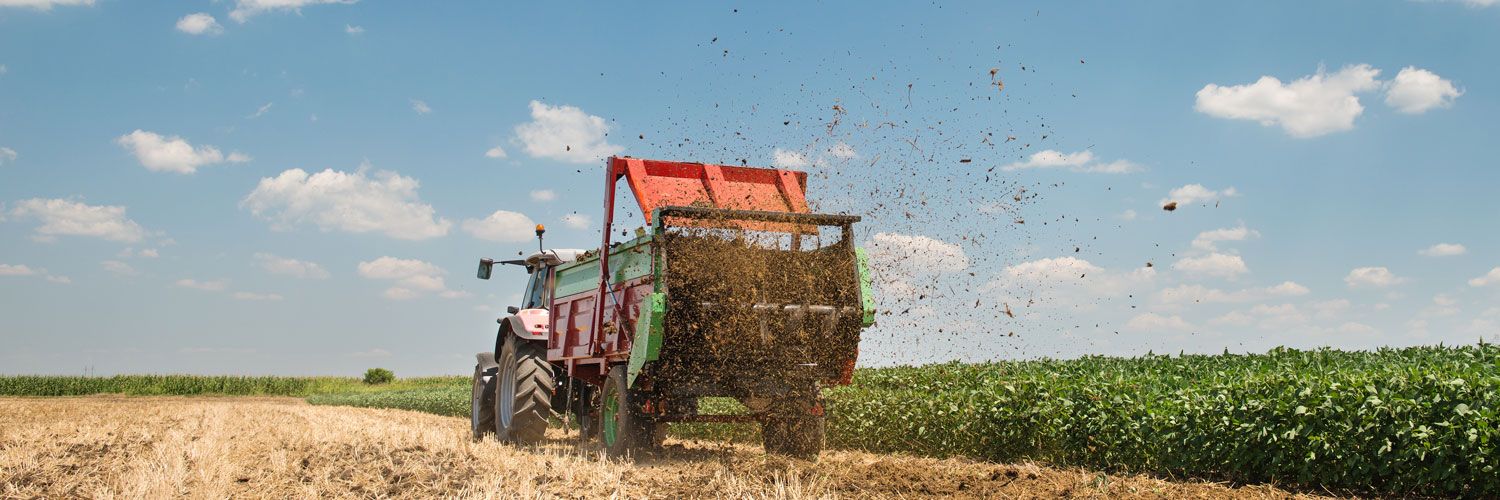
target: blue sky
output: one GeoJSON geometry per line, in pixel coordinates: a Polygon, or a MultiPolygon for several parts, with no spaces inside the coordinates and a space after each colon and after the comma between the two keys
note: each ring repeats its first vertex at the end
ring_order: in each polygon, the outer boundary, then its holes
{"type": "Polygon", "coordinates": [[[530,224],[548,224],[548,246],[583,248],[597,242],[604,154],[785,167],[811,172],[810,195],[820,210],[864,215],[858,238],[876,254],[882,315],[861,346],[865,365],[1155,352],[1256,352],[1276,346],[1362,348],[1475,341],[1500,336],[1500,244],[1494,116],[1500,115],[1499,8],[1489,1],[1171,2],[1033,2],[932,5],[851,3],[602,5],[573,9],[485,3],[0,0],[0,373],[142,372],[344,374],[384,365],[403,375],[464,373],[473,352],[492,344],[495,314],[514,302],[524,284],[515,270],[486,282],[471,278],[478,257],[505,257],[534,248],[530,224]]]}

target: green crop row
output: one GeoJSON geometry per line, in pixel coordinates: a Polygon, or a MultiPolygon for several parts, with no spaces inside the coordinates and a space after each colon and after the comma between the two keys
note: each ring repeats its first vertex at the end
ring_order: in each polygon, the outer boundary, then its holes
{"type": "Polygon", "coordinates": [[[121,375],[104,377],[50,376],[0,376],[0,396],[74,396],[98,394],[151,395],[175,395],[294,396],[299,397],[322,393],[351,393],[414,389],[468,384],[468,377],[435,377],[402,379],[392,384],[380,386],[369,385],[354,377],[222,376],[173,375],[121,375]]]}
{"type": "Polygon", "coordinates": [[[1265,355],[1151,356],[1129,359],[1094,357],[1075,360],[1007,362],[972,365],[952,364],[859,371],[853,385],[829,390],[830,440],[835,446],[942,456],[959,455],[994,461],[1032,460],[1117,471],[1134,471],[1250,483],[1279,483],[1350,492],[1494,497],[1500,493],[1500,349],[1493,345],[1430,347],[1359,352],[1275,350],[1265,355]]]}
{"type": "Polygon", "coordinates": [[[424,388],[357,392],[315,394],[307,397],[308,403],[318,405],[335,405],[374,408],[388,408],[418,411],[442,415],[468,418],[470,414],[471,389],[467,378],[462,378],[462,385],[449,384],[424,388]]]}

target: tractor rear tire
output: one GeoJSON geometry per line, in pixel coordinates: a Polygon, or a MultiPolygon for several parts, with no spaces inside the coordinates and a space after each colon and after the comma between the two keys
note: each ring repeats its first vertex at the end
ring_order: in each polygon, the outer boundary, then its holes
{"type": "Polygon", "coordinates": [[[496,434],[500,441],[524,445],[535,444],[543,440],[549,419],[552,414],[551,402],[555,388],[553,368],[546,360],[544,347],[538,343],[522,340],[512,335],[505,340],[501,353],[497,358],[499,369],[496,378],[494,404],[496,434]]]}
{"type": "Polygon", "coordinates": [[[492,369],[487,370],[481,365],[476,365],[473,380],[473,390],[471,402],[471,426],[474,442],[482,442],[486,435],[493,433],[496,428],[494,399],[496,380],[496,371],[492,369]]]}
{"type": "Polygon", "coordinates": [[[595,412],[598,416],[598,432],[607,454],[612,457],[620,458],[658,445],[657,426],[650,416],[641,411],[644,399],[640,393],[630,389],[627,382],[626,366],[621,365],[611,368],[602,391],[600,408],[595,412]]]}

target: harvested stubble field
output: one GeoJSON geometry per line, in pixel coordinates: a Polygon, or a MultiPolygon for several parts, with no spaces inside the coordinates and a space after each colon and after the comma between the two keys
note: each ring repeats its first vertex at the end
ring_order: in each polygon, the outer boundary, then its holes
{"type": "Polygon", "coordinates": [[[925,496],[1003,498],[1026,497],[1159,498],[1304,498],[1266,486],[1233,489],[1210,483],[1168,481],[1140,476],[1122,476],[1025,464],[1010,465],[841,451],[827,452],[817,464],[765,456],[757,446],[669,440],[664,451],[631,462],[609,461],[590,448],[578,448],[557,430],[547,444],[524,450],[493,442],[471,443],[465,419],[409,411],[317,406],[293,398],[144,397],[96,396],[89,397],[0,399],[0,498],[54,497],[141,498],[190,497],[459,497],[470,498],[603,497],[878,498],[925,496]]]}

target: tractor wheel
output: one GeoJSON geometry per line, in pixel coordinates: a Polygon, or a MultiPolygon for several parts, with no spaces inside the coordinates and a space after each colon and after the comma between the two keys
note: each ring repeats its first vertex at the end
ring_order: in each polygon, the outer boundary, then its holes
{"type": "Polygon", "coordinates": [[[613,457],[624,457],[642,449],[653,447],[657,444],[656,426],[649,416],[642,413],[641,408],[643,402],[640,393],[629,389],[627,382],[626,367],[622,365],[611,369],[602,391],[601,406],[596,412],[599,416],[597,428],[607,454],[613,457]]]}
{"type": "Polygon", "coordinates": [[[495,431],[495,411],[494,400],[496,380],[496,370],[485,370],[481,365],[476,365],[473,380],[473,390],[471,402],[471,427],[473,434],[473,439],[477,442],[482,441],[486,435],[495,431]]]}
{"type": "Polygon", "coordinates": [[[522,340],[514,336],[508,336],[498,359],[499,369],[496,379],[494,404],[496,434],[501,441],[526,445],[538,443],[543,439],[549,418],[552,414],[551,401],[555,387],[552,368],[545,358],[545,350],[541,345],[522,340]]]}

